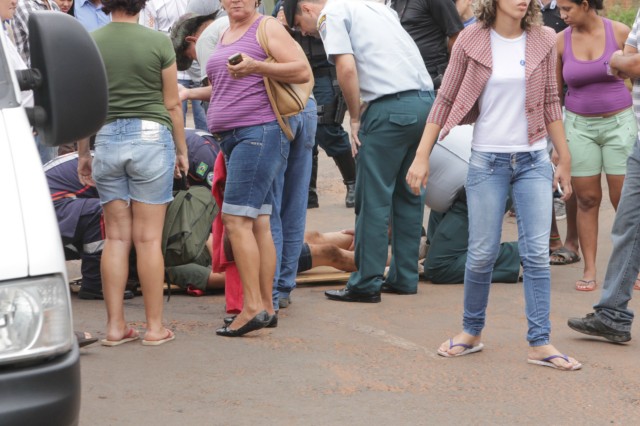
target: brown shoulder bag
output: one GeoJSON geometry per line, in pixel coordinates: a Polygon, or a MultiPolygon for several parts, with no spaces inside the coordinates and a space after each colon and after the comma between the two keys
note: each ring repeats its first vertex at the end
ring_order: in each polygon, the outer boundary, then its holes
{"type": "MultiPolygon", "coordinates": [[[[270,102],[280,126],[286,137],[291,141],[294,137],[293,133],[287,118],[303,111],[312,91],[315,82],[312,76],[308,82],[300,84],[284,83],[264,76],[264,83],[270,102]]],[[[271,19],[276,20],[272,17],[264,17],[260,23],[257,32],[258,42],[267,55],[265,62],[277,62],[273,57],[269,51],[266,31],[266,22],[271,19]]],[[[296,43],[299,49],[302,48],[296,43]]]]}

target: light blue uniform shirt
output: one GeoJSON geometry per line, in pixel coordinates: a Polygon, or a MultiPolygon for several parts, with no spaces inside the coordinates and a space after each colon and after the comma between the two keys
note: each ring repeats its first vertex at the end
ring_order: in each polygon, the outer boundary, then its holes
{"type": "Polygon", "coordinates": [[[75,18],[83,25],[88,32],[94,31],[111,22],[111,17],[102,12],[102,4],[96,6],[89,0],[75,0],[73,5],[75,18]]]}
{"type": "Polygon", "coordinates": [[[328,0],[318,19],[318,27],[329,61],[333,63],[333,56],[341,54],[354,54],[359,81],[361,96],[366,103],[386,95],[411,90],[433,90],[433,83],[427,71],[418,48],[413,40],[402,27],[395,12],[383,4],[371,1],[337,0],[328,0]]]}

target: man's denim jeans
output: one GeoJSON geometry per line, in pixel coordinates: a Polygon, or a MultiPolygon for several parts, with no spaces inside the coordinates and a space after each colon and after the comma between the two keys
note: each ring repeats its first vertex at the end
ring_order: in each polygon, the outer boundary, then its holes
{"type": "Polygon", "coordinates": [[[464,286],[464,312],[463,325],[464,331],[472,335],[479,335],[485,324],[485,316],[493,267],[499,252],[505,204],[511,187],[519,234],[518,246],[524,273],[524,288],[528,329],[527,339],[532,347],[549,344],[550,324],[549,316],[550,304],[549,240],[552,206],[552,167],[546,150],[532,152],[510,153],[489,153],[472,151],[467,179],[466,188],[469,211],[469,244],[464,286]]]}
{"type": "Polygon", "coordinates": [[[271,228],[277,255],[276,271],[274,276],[273,297],[274,306],[277,311],[279,294],[287,298],[295,286],[295,281],[299,257],[303,243],[306,220],[306,212],[308,193],[308,188],[311,172],[312,149],[314,145],[317,122],[317,111],[315,101],[310,99],[304,111],[297,115],[289,118],[289,122],[293,130],[295,137],[291,143],[288,159],[285,165],[278,174],[273,185],[274,202],[271,218],[271,228]]]}
{"type": "Polygon", "coordinates": [[[57,157],[58,147],[56,146],[47,146],[42,143],[42,139],[40,135],[35,135],[34,138],[38,151],[41,161],[43,165],[57,157]]]}
{"type": "Polygon", "coordinates": [[[612,253],[608,264],[600,302],[594,306],[597,317],[606,325],[617,330],[626,332],[630,331],[634,315],[628,307],[628,302],[632,299],[633,287],[640,268],[640,141],[637,141],[632,153],[627,162],[627,169],[621,196],[614,222],[611,235],[612,241],[612,253]]]}
{"type": "MultiPolygon", "coordinates": [[[[188,106],[188,102],[191,102],[193,119],[194,119],[194,125],[196,129],[205,131],[209,131],[208,128],[206,118],[206,111],[202,101],[198,100],[193,100],[189,101],[182,101],[183,118],[186,128],[186,115],[188,106]]],[[[178,80],[179,84],[187,88],[201,87],[201,85],[191,80],[178,80]]]]}

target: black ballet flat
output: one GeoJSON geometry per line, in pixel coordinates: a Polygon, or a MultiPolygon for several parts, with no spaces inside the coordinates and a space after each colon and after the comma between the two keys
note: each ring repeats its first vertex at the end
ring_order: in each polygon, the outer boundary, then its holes
{"type": "MultiPolygon", "coordinates": [[[[269,317],[269,324],[264,327],[266,328],[276,328],[278,325],[278,317],[277,313],[269,317]]],[[[228,316],[224,318],[224,324],[225,326],[229,326],[235,319],[237,315],[231,315],[233,316],[228,316]]]]}
{"type": "Polygon", "coordinates": [[[222,328],[216,330],[216,334],[221,336],[232,337],[239,337],[243,335],[252,331],[258,330],[267,326],[271,320],[271,318],[266,311],[262,311],[253,318],[243,326],[236,330],[230,329],[228,324],[222,328]]]}
{"type": "Polygon", "coordinates": [[[225,326],[227,326],[231,324],[235,319],[237,316],[238,315],[234,315],[230,316],[224,317],[223,321],[225,326]]]}
{"type": "Polygon", "coordinates": [[[265,328],[276,328],[278,325],[278,316],[277,311],[275,314],[270,316],[269,318],[269,322],[266,326],[265,328]]]}

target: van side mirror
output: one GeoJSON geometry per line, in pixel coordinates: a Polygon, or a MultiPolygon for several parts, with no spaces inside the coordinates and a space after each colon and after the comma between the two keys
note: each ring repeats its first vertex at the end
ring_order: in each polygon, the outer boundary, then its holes
{"type": "Polygon", "coordinates": [[[29,21],[29,35],[31,68],[40,72],[41,82],[33,89],[35,108],[29,115],[42,139],[44,144],[52,146],[73,142],[90,136],[96,133],[105,122],[108,106],[108,88],[105,68],[97,46],[89,34],[77,20],[66,14],[42,11],[30,13],[29,21]]]}

